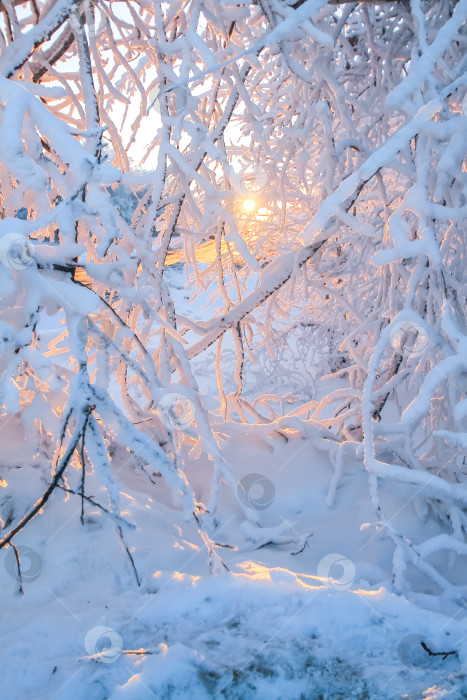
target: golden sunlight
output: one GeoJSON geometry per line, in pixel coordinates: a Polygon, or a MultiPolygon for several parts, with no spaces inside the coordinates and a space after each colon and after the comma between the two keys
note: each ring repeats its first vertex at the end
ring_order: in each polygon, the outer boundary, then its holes
{"type": "Polygon", "coordinates": [[[257,204],[256,200],[249,198],[250,199],[245,199],[243,202],[243,210],[248,213],[252,212],[256,209],[257,205],[257,204]]]}

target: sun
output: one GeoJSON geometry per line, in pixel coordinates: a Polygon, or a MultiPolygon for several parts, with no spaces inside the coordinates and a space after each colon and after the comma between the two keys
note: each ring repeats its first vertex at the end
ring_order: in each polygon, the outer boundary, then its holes
{"type": "Polygon", "coordinates": [[[248,199],[244,200],[242,205],[245,212],[250,213],[254,211],[256,209],[257,205],[256,201],[253,199],[248,199]]]}

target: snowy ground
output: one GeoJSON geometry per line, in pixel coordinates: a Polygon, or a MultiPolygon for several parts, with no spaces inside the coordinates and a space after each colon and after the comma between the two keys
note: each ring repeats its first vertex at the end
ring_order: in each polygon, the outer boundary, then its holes
{"type": "MultiPolygon", "coordinates": [[[[464,611],[441,603],[435,595],[419,596],[417,605],[394,593],[392,583],[392,546],[383,529],[378,529],[368,493],[366,473],[360,463],[348,461],[333,505],[325,506],[333,471],[327,453],[319,450],[315,439],[257,440],[246,430],[227,439],[222,452],[240,482],[248,485],[247,496],[262,528],[246,521],[229,487],[223,487],[214,539],[219,545],[212,561],[193,519],[184,522],[178,502],[174,503],[165,484],[156,476],[152,485],[143,474],[116,460],[113,474],[120,484],[124,539],[131,552],[141,587],[120,540],[114,519],[91,503],[86,504],[84,527],[80,521],[81,504],[77,496],[56,491],[42,513],[15,540],[23,557],[24,595],[19,594],[11,548],[0,553],[0,587],[3,604],[0,613],[0,697],[5,700],[42,699],[72,700],[206,698],[328,699],[349,698],[467,698],[467,631],[464,611]],[[280,534],[285,544],[269,545],[269,536],[280,534]],[[431,652],[457,652],[433,657],[421,645],[422,640],[431,652]]],[[[13,421],[0,432],[5,479],[13,492],[22,494],[23,502],[2,502],[2,519],[16,521],[44,490],[44,480],[34,463],[27,439],[13,421]]],[[[418,521],[412,500],[400,509],[400,499],[386,489],[385,511],[417,540],[418,521]]],[[[198,459],[187,470],[198,499],[206,503],[210,466],[198,459]]],[[[107,504],[104,489],[90,476],[86,490],[97,503],[107,504]]]]}
{"type": "MultiPolygon", "coordinates": [[[[462,614],[424,610],[391,593],[389,545],[383,534],[359,528],[371,519],[370,501],[362,497],[365,476],[357,464],[351,469],[333,508],[323,506],[330,474],[322,455],[306,440],[266,454],[264,449],[252,450],[247,457],[263,474],[266,470],[276,490],[272,505],[263,511],[265,528],[287,522],[298,537],[313,533],[302,553],[292,555],[297,545],[268,546],[252,552],[240,523],[241,517],[226,489],[223,520],[215,540],[234,546],[239,550],[217,549],[230,571],[210,576],[208,554],[194,525],[183,521],[178,511],[159,502],[158,486],[150,490],[138,475],[120,472],[125,520],[138,526],[123,528],[143,585],[138,590],[129,560],[119,541],[114,524],[106,514],[89,504],[84,528],[79,522],[80,503],[54,496],[52,504],[16,542],[35,551],[25,578],[25,596],[19,595],[8,552],[2,552],[1,583],[2,699],[43,698],[101,700],[105,698],[346,698],[453,698],[466,696],[467,635],[462,614]],[[337,564],[329,571],[330,580],[317,577],[318,563],[333,552],[342,555],[344,568],[337,564]],[[424,637],[432,651],[458,650],[459,655],[429,657],[413,635],[424,637]],[[300,477],[304,486],[294,497],[292,485],[300,477]],[[313,472],[313,479],[303,480],[305,472],[313,472]]],[[[31,467],[10,472],[10,479],[29,484],[25,500],[40,492],[43,483],[31,467]]],[[[242,478],[242,447],[227,446],[232,466],[242,478]]],[[[102,502],[102,490],[95,484],[94,497],[102,502]]]]}

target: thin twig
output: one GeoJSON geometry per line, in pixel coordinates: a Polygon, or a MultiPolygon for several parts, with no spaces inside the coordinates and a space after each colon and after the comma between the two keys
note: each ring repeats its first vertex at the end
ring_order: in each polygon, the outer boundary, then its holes
{"type": "Polygon", "coordinates": [[[117,526],[117,528],[122,545],[124,548],[130,560],[135,576],[138,587],[142,586],[141,585],[140,578],[134,562],[134,560],[124,540],[123,534],[122,530],[120,526],[117,526]]]}
{"type": "MultiPolygon", "coordinates": [[[[80,438],[86,428],[90,413],[94,410],[95,406],[94,405],[83,408],[80,418],[80,422],[76,431],[69,444],[64,456],[49,485],[43,494],[38,500],[33,507],[5,537],[0,542],[0,549],[10,543],[13,537],[21,531],[25,526],[44,506],[53,492],[67,467],[76,448],[80,438]]],[[[67,421],[70,419],[68,415],[67,421]]]]}
{"type": "Polygon", "coordinates": [[[313,533],[312,533],[306,537],[303,545],[302,548],[295,552],[291,552],[290,554],[294,556],[299,554],[303,552],[305,549],[307,545],[308,541],[313,535],[313,533]]]}
{"type": "Polygon", "coordinates": [[[430,655],[428,656],[441,656],[443,657],[443,661],[450,655],[457,655],[457,651],[454,650],[446,652],[434,652],[429,649],[425,642],[421,641],[421,645],[425,651],[430,655]]]}
{"type": "Polygon", "coordinates": [[[22,583],[22,577],[20,565],[20,559],[19,552],[16,546],[11,542],[10,541],[10,546],[12,547],[15,554],[17,568],[19,581],[19,593],[24,596],[24,591],[22,583]]]}

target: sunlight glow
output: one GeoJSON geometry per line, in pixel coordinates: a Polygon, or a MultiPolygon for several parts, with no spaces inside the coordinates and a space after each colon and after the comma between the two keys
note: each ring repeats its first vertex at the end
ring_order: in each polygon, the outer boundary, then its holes
{"type": "Polygon", "coordinates": [[[253,212],[256,208],[257,207],[257,203],[254,199],[250,199],[250,198],[243,201],[243,210],[248,213],[249,213],[253,212]]]}

